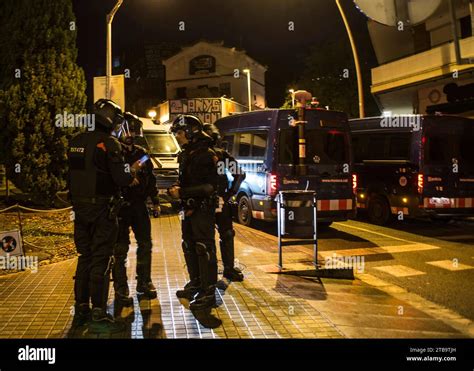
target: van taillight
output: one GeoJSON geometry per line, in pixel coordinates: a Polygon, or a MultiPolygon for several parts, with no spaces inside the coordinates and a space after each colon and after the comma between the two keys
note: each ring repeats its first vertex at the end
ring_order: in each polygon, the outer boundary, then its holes
{"type": "Polygon", "coordinates": [[[358,179],[357,174],[353,174],[352,177],[352,188],[355,195],[357,191],[358,182],[358,179]]]}
{"type": "Polygon", "coordinates": [[[418,192],[420,194],[424,193],[423,192],[424,182],[424,178],[423,174],[418,174],[417,182],[418,192]]]}
{"type": "Polygon", "coordinates": [[[269,174],[268,177],[268,193],[270,196],[274,196],[277,194],[278,186],[278,180],[277,175],[273,174],[269,174]]]}

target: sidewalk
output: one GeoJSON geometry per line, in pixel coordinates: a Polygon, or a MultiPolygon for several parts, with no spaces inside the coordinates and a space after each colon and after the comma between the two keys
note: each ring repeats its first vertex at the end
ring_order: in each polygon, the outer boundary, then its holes
{"type": "MultiPolygon", "coordinates": [[[[153,280],[158,290],[158,300],[135,300],[134,308],[116,309],[110,299],[110,310],[123,319],[128,325],[124,332],[113,337],[121,338],[328,338],[361,337],[456,338],[467,337],[458,326],[453,326],[432,316],[411,300],[405,300],[397,288],[387,287],[369,277],[361,277],[353,281],[324,279],[320,282],[273,274],[277,260],[277,250],[275,237],[256,230],[236,225],[236,255],[247,279],[242,283],[233,283],[224,291],[218,289],[218,303],[217,316],[223,320],[223,326],[213,331],[200,326],[189,311],[181,305],[175,295],[175,291],[183,286],[187,279],[181,248],[179,221],[177,215],[164,215],[158,219],[153,219],[153,280]]],[[[73,304],[73,281],[76,259],[40,267],[38,274],[26,272],[0,277],[0,338],[38,338],[95,337],[87,333],[70,333],[71,311],[73,304]]],[[[285,248],[285,267],[306,267],[310,259],[311,249],[297,246],[285,248]]],[[[135,276],[135,248],[130,253],[129,279],[135,276]]],[[[135,293],[135,279],[130,279],[131,292],[135,293]]],[[[113,298],[112,289],[109,298],[113,298]]]]}

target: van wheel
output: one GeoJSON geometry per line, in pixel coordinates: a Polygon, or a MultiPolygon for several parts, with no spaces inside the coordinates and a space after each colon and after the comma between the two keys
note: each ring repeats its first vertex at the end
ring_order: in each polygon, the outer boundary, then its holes
{"type": "Polygon", "coordinates": [[[376,196],[371,198],[369,202],[368,209],[368,216],[371,223],[378,225],[385,225],[389,223],[391,219],[391,212],[389,204],[386,199],[380,196],[376,196]]]}
{"type": "Polygon", "coordinates": [[[247,196],[243,196],[239,199],[238,203],[237,212],[237,219],[239,223],[245,226],[250,226],[252,219],[252,212],[251,203],[248,197],[247,196]]]}

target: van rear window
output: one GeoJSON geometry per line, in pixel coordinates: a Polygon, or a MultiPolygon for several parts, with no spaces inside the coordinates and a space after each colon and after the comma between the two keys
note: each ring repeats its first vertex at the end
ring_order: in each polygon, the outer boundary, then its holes
{"type": "Polygon", "coordinates": [[[241,158],[260,159],[264,158],[266,151],[267,146],[268,132],[255,132],[251,133],[242,133],[235,135],[238,140],[236,146],[237,157],[241,158]]]}
{"type": "Polygon", "coordinates": [[[471,127],[470,133],[466,131],[464,135],[459,134],[437,133],[428,133],[425,137],[425,155],[424,164],[451,164],[453,159],[467,163],[472,166],[474,165],[474,147],[473,145],[474,139],[471,127]]]}
{"type": "MultiPolygon", "coordinates": [[[[349,161],[349,149],[347,133],[337,130],[317,130],[311,129],[306,131],[306,164],[340,164],[349,161]]],[[[281,129],[279,135],[279,164],[296,164],[298,161],[298,133],[296,128],[288,128],[286,129],[281,129]]]]}
{"type": "Polygon", "coordinates": [[[372,133],[358,134],[354,133],[352,139],[355,161],[357,163],[361,163],[368,160],[409,160],[410,158],[411,139],[412,139],[411,133],[372,133]]]}

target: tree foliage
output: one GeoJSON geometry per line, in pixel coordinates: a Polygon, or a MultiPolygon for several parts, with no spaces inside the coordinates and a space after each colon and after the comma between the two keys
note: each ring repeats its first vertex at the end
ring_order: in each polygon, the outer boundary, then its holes
{"type": "MultiPolygon", "coordinates": [[[[341,43],[325,43],[312,47],[305,59],[304,68],[298,80],[290,86],[293,88],[310,91],[317,99],[322,107],[328,106],[330,110],[336,110],[346,112],[352,118],[359,117],[358,98],[357,77],[352,54],[350,47],[346,41],[341,40],[341,43]]],[[[364,85],[365,107],[369,114],[377,114],[377,108],[373,99],[370,94],[370,67],[363,64],[362,69],[363,79],[364,85]]],[[[284,107],[291,107],[291,94],[288,94],[284,107]]],[[[367,59],[362,56],[361,61],[367,59]]]]}
{"type": "Polygon", "coordinates": [[[76,42],[77,33],[71,0],[3,0],[1,18],[7,17],[1,28],[0,45],[3,50],[8,50],[11,55],[0,54],[2,83],[0,93],[0,113],[3,155],[9,179],[22,191],[31,194],[34,200],[44,203],[51,202],[57,191],[64,189],[66,185],[68,139],[75,129],[55,126],[56,115],[65,112],[75,114],[84,113],[86,100],[84,71],[76,64],[77,55],[76,42]]]}

